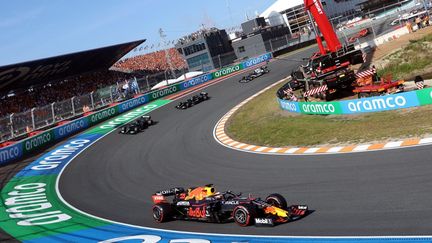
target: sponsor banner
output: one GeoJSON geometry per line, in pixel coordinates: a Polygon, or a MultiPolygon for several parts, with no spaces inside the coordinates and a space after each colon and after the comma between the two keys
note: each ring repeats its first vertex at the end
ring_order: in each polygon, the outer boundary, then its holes
{"type": "Polygon", "coordinates": [[[301,112],[299,104],[299,102],[295,102],[279,99],[278,99],[281,109],[291,112],[301,113],[299,112],[301,112]]]}
{"type": "Polygon", "coordinates": [[[18,143],[16,144],[11,146],[5,147],[0,149],[0,166],[14,160],[22,157],[23,153],[23,147],[22,143],[18,143]]]}
{"type": "Polygon", "coordinates": [[[66,234],[85,229],[109,224],[108,223],[81,215],[61,203],[56,193],[55,186],[57,174],[50,176],[34,176],[30,177],[14,178],[8,182],[1,192],[0,215],[1,229],[20,241],[25,241],[57,234],[66,234]]]}
{"type": "Polygon", "coordinates": [[[105,109],[90,115],[87,117],[88,119],[89,126],[92,126],[110,118],[118,114],[119,114],[118,107],[119,106],[114,106],[107,109],[105,109]]]}
{"type": "Polygon", "coordinates": [[[425,88],[427,89],[417,90],[416,92],[420,105],[428,105],[432,104],[432,88],[425,88]]]}
{"type": "Polygon", "coordinates": [[[197,85],[204,83],[213,79],[213,78],[212,74],[207,74],[203,75],[200,76],[196,77],[195,77],[187,81],[183,82],[180,84],[181,90],[184,90],[197,85]]]}
{"type": "Polygon", "coordinates": [[[81,135],[76,138],[70,139],[65,143],[39,158],[30,164],[25,168],[15,175],[15,177],[25,177],[32,176],[47,175],[58,174],[65,165],[70,161],[79,153],[91,145],[96,140],[102,136],[100,135],[81,135]]]}
{"type": "Polygon", "coordinates": [[[143,106],[127,112],[106,122],[100,124],[96,127],[86,132],[85,134],[105,134],[114,129],[120,126],[132,121],[137,118],[152,111],[157,108],[171,102],[170,100],[157,100],[147,105],[143,106]]]}
{"type": "Polygon", "coordinates": [[[343,114],[351,114],[360,113],[375,112],[400,109],[419,106],[419,102],[417,96],[415,92],[406,92],[392,95],[380,96],[359,99],[355,100],[350,100],[338,102],[342,105],[343,114]]]}
{"type": "Polygon", "coordinates": [[[267,53],[260,56],[253,58],[247,60],[242,63],[242,65],[244,69],[261,63],[269,61],[272,57],[272,55],[271,53],[267,53]]]}
{"type": "Polygon", "coordinates": [[[147,95],[142,95],[138,97],[137,97],[124,102],[118,105],[118,109],[119,113],[122,113],[129,110],[142,105],[149,102],[148,97],[147,95]]]}
{"type": "MultiPolygon", "coordinates": [[[[257,243],[280,242],[298,243],[337,242],[352,243],[373,242],[377,243],[394,242],[409,242],[413,241],[421,243],[430,242],[431,237],[365,237],[361,238],[357,237],[307,237],[273,236],[232,235],[226,234],[185,233],[178,231],[166,231],[157,229],[133,227],[124,225],[113,224],[93,228],[85,229],[69,234],[62,233],[41,238],[34,238],[33,241],[38,242],[88,242],[111,243],[124,243],[129,242],[152,243],[229,243],[244,242],[257,243]]],[[[232,227],[238,227],[236,224],[232,227]]]]}
{"type": "Polygon", "coordinates": [[[78,119],[64,125],[57,127],[53,129],[55,139],[58,140],[62,138],[67,137],[79,131],[83,130],[88,127],[88,120],[87,116],[82,118],[78,119]]]}
{"type": "Polygon", "coordinates": [[[334,114],[342,114],[342,110],[339,102],[298,102],[299,104],[301,113],[308,114],[333,115],[334,114]]]}
{"type": "Polygon", "coordinates": [[[23,141],[23,154],[31,153],[32,152],[37,149],[39,149],[54,141],[55,139],[53,130],[48,130],[50,131],[43,132],[35,136],[29,138],[23,141]]]}
{"type": "MultiPolygon", "coordinates": [[[[134,242],[157,243],[201,243],[252,242],[256,243],[277,242],[295,242],[291,237],[274,237],[270,236],[264,237],[225,235],[209,235],[168,231],[146,228],[138,228],[120,225],[118,224],[113,224],[90,229],[83,230],[69,234],[59,234],[34,240],[40,242],[89,242],[112,243],[134,242]]],[[[302,239],[297,242],[307,242],[307,240],[302,239]]],[[[238,227],[237,225],[233,225],[233,227],[238,227]]]]}
{"type": "Polygon", "coordinates": [[[225,68],[219,70],[212,73],[211,74],[213,78],[214,79],[222,77],[230,74],[233,73],[237,72],[243,69],[243,66],[241,62],[240,64],[239,64],[225,68]]]}
{"type": "Polygon", "coordinates": [[[177,92],[181,90],[181,84],[175,84],[163,89],[154,91],[146,95],[147,96],[148,96],[149,101],[157,100],[158,99],[177,92]]]}

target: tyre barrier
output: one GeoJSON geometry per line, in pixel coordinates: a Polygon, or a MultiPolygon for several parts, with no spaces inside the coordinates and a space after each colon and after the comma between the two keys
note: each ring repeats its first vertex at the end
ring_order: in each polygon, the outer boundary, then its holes
{"type": "Polygon", "coordinates": [[[428,105],[432,104],[432,88],[418,90],[388,95],[371,97],[352,100],[348,100],[328,102],[299,102],[284,100],[277,98],[281,109],[289,112],[305,114],[320,115],[346,115],[378,112],[408,108],[428,105]]]}
{"type": "Polygon", "coordinates": [[[85,129],[137,107],[170,95],[193,87],[215,79],[221,78],[248,68],[267,62],[272,59],[272,53],[265,53],[265,54],[249,59],[237,64],[215,71],[211,73],[198,76],[186,81],[171,85],[163,89],[157,90],[140,96],[91,114],[91,115],[79,118],[71,122],[48,130],[36,135],[0,149],[0,166],[11,162],[16,161],[33,152],[48,146],[48,145],[77,133],[85,129]]]}

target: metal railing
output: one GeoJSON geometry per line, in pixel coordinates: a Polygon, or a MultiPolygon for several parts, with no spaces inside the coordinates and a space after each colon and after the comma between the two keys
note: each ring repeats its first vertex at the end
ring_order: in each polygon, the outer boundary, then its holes
{"type": "MultiPolygon", "coordinates": [[[[24,112],[16,113],[0,118],[0,143],[16,138],[37,130],[41,130],[55,125],[59,122],[81,116],[85,113],[97,110],[116,102],[131,98],[136,94],[149,92],[151,87],[163,80],[174,78],[168,69],[163,72],[144,76],[140,78],[129,80],[129,87],[134,87],[136,88],[124,91],[121,88],[124,82],[119,85],[113,85],[99,89],[93,92],[70,98],[62,101],[56,102],[39,107],[35,107],[24,112]],[[135,86],[131,84],[136,81],[135,86]]],[[[295,37],[287,36],[278,37],[267,41],[259,45],[254,45],[253,55],[248,58],[269,52],[273,52],[302,43],[315,38],[314,33],[310,34],[303,34],[295,37]]],[[[234,60],[235,52],[215,57],[213,61],[219,65],[219,68],[227,66],[239,60],[234,60]]],[[[177,78],[187,72],[187,69],[175,71],[177,78]]]]}
{"type": "MultiPolygon", "coordinates": [[[[118,102],[132,97],[136,94],[148,92],[151,86],[159,82],[161,78],[169,74],[163,72],[155,75],[148,75],[140,79],[136,79],[136,86],[127,90],[122,90],[120,85],[113,85],[99,89],[93,92],[70,98],[62,101],[56,102],[40,107],[35,107],[29,110],[23,112],[11,114],[0,118],[0,143],[13,139],[37,130],[42,130],[51,126],[55,125],[59,122],[81,116],[85,113],[97,110],[107,106],[115,102],[118,102]]],[[[130,88],[134,80],[130,80],[129,84],[130,88]]]]}

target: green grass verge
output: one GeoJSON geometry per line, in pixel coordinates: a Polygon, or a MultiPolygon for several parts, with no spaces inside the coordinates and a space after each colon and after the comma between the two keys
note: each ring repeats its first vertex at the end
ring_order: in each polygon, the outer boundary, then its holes
{"type": "Polygon", "coordinates": [[[394,138],[420,137],[432,133],[432,106],[427,106],[386,112],[372,113],[360,115],[335,115],[329,116],[307,115],[299,115],[280,110],[275,94],[281,84],[260,95],[239,109],[228,121],[226,131],[232,139],[246,143],[264,146],[301,146],[324,145],[335,145],[384,141],[394,138]]]}
{"type": "MultiPolygon", "coordinates": [[[[391,54],[384,59],[388,62],[387,63],[384,68],[378,70],[378,75],[381,76],[391,74],[394,79],[410,79],[417,74],[414,73],[424,70],[432,67],[431,57],[432,55],[432,34],[429,34],[420,39],[416,40],[410,40],[410,43],[405,47],[391,54]]],[[[426,72],[429,74],[430,70],[426,72]]]]}

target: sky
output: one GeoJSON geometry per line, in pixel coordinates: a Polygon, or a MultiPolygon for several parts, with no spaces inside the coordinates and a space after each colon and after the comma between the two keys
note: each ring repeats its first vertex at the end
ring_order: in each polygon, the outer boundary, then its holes
{"type": "Polygon", "coordinates": [[[19,0],[11,1],[3,0],[0,4],[0,66],[101,47],[142,39],[147,39],[143,46],[160,43],[159,28],[164,29],[166,36],[166,40],[174,40],[200,29],[203,24],[207,26],[214,26],[218,28],[228,28],[240,25],[247,17],[253,17],[257,13],[261,13],[275,2],[275,0],[186,0],[182,1],[170,0],[19,0]]]}

